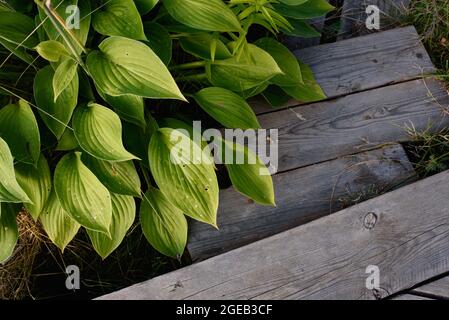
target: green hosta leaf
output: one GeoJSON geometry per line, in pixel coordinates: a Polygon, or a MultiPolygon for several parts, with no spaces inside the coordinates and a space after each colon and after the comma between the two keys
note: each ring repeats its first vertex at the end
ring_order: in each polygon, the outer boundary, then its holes
{"type": "Polygon", "coordinates": [[[223,60],[217,60],[207,64],[207,72],[210,82],[217,87],[221,87],[238,92],[244,91],[255,87],[269,80],[275,76],[283,73],[271,55],[254,45],[250,44],[249,43],[247,55],[243,54],[240,58],[236,56],[232,58],[223,60]]]}
{"type": "Polygon", "coordinates": [[[57,99],[64,90],[72,83],[76,75],[77,78],[77,71],[78,63],[72,59],[68,58],[61,62],[57,68],[54,75],[53,80],[54,102],[56,103],[57,99]]]}
{"type": "Polygon", "coordinates": [[[0,13],[0,39],[10,43],[16,47],[18,46],[26,48],[31,49],[38,45],[39,41],[36,33],[34,32],[35,24],[33,19],[25,15],[18,12],[10,11],[4,11],[0,13]]]}
{"type": "Polygon", "coordinates": [[[30,200],[24,190],[21,188],[16,179],[13,162],[13,158],[7,143],[0,137],[0,202],[11,202],[15,203],[30,202],[30,200]]]}
{"type": "Polygon", "coordinates": [[[101,34],[109,36],[121,36],[137,40],[146,40],[140,15],[133,0],[107,0],[101,10],[96,11],[93,15],[92,23],[95,30],[101,34]]]}
{"type": "Polygon", "coordinates": [[[84,154],[82,158],[84,163],[97,177],[107,189],[111,192],[119,194],[140,197],[141,185],[140,178],[132,161],[116,162],[110,162],[97,159],[88,155],[84,154]]]}
{"type": "Polygon", "coordinates": [[[221,40],[209,33],[203,33],[199,34],[196,34],[181,38],[180,43],[183,50],[199,58],[207,60],[218,60],[227,59],[232,57],[231,53],[227,47],[221,40]],[[215,50],[212,56],[211,50],[214,46],[215,50]]]}
{"type": "Polygon", "coordinates": [[[162,128],[153,134],[150,142],[149,151],[149,160],[151,171],[156,182],[160,189],[171,202],[185,213],[194,219],[216,226],[216,217],[218,205],[218,184],[214,169],[214,164],[210,162],[210,156],[204,151],[194,142],[188,138],[179,131],[168,128],[162,128]]]}
{"type": "Polygon", "coordinates": [[[54,103],[54,94],[52,84],[54,72],[51,66],[46,66],[37,73],[34,83],[34,95],[36,103],[39,108],[39,113],[44,122],[59,140],[66,129],[74,110],[78,100],[79,78],[75,76],[69,86],[63,91],[54,103]]]}
{"type": "Polygon", "coordinates": [[[52,187],[52,180],[49,166],[45,157],[41,155],[37,164],[37,167],[27,164],[18,164],[15,169],[16,173],[16,177],[19,184],[23,189],[31,200],[33,204],[25,204],[25,207],[35,220],[37,220],[42,211],[45,204],[50,194],[52,187]]]}
{"type": "Polygon", "coordinates": [[[319,85],[316,82],[312,70],[306,64],[301,64],[301,68],[303,76],[304,83],[296,86],[286,86],[282,88],[286,93],[297,100],[305,103],[310,102],[314,102],[322,100],[326,98],[326,96],[319,85]]]}
{"type": "Polygon", "coordinates": [[[226,127],[230,128],[251,129],[257,129],[261,127],[253,111],[246,101],[239,95],[231,91],[222,88],[214,87],[203,89],[194,95],[195,100],[201,107],[205,111],[213,118],[226,127]]]}
{"type": "Polygon", "coordinates": [[[41,56],[45,59],[51,62],[58,62],[62,56],[67,57],[71,55],[69,53],[63,44],[57,41],[53,40],[49,40],[47,41],[41,42],[36,48],[36,50],[39,54],[41,56]]]}
{"type": "Polygon", "coordinates": [[[17,48],[17,45],[14,44],[5,40],[0,37],[0,45],[2,45],[3,46],[17,57],[23,61],[31,65],[34,65],[34,61],[33,57],[29,54],[27,53],[26,49],[21,47],[17,48]]]}
{"type": "Polygon", "coordinates": [[[231,181],[235,189],[239,192],[260,204],[265,205],[270,205],[275,206],[275,198],[272,178],[268,169],[261,161],[259,157],[252,151],[242,145],[226,141],[225,144],[226,152],[233,152],[237,155],[240,154],[246,159],[244,164],[226,164],[231,181]]]}
{"type": "Polygon", "coordinates": [[[262,38],[257,41],[256,45],[261,48],[267,52],[273,57],[277,64],[281,69],[284,74],[273,77],[270,81],[272,83],[281,86],[289,86],[298,85],[303,83],[300,66],[296,57],[291,53],[289,49],[277,41],[271,38],[262,38]]]}
{"type": "Polygon", "coordinates": [[[75,149],[79,146],[75,136],[73,130],[69,129],[66,129],[60,139],[56,148],[57,151],[69,151],[75,149]]]}
{"type": "Polygon", "coordinates": [[[119,195],[111,193],[112,207],[112,221],[109,229],[111,237],[109,237],[101,233],[89,230],[87,232],[95,250],[105,260],[122,242],[127,232],[131,227],[135,219],[136,209],[135,201],[132,196],[119,195]]]}
{"type": "Polygon", "coordinates": [[[144,22],[144,30],[146,35],[148,39],[148,44],[150,47],[158,56],[167,66],[170,62],[172,57],[172,41],[169,32],[161,25],[157,23],[153,22],[144,22]]]}
{"type": "Polygon", "coordinates": [[[290,19],[289,21],[293,28],[293,30],[283,30],[283,33],[287,35],[298,37],[307,38],[313,38],[320,37],[321,35],[322,34],[315,30],[316,29],[304,20],[298,20],[290,19]]]}
{"type": "Polygon", "coordinates": [[[186,100],[183,96],[165,65],[153,51],[146,45],[137,41],[120,37],[110,37],[102,42],[99,47],[101,51],[94,51],[90,53],[87,59],[87,66],[96,84],[105,93],[114,96],[129,94],[150,98],[168,98],[186,100]]]}
{"type": "Polygon", "coordinates": [[[122,138],[122,127],[120,119],[112,110],[98,104],[91,103],[86,107],[80,107],[75,111],[72,122],[75,136],[81,148],[88,153],[97,158],[108,161],[124,161],[138,159],[126,150],[123,145],[122,138]]]}
{"type": "Polygon", "coordinates": [[[4,203],[0,203],[0,264],[6,262],[11,256],[17,243],[19,235],[15,212],[9,208],[7,208],[11,205],[4,203]]]}
{"type": "Polygon", "coordinates": [[[82,162],[80,152],[77,152],[68,154],[62,158],[55,169],[54,184],[54,188],[61,205],[71,218],[76,221],[87,229],[104,233],[109,236],[109,228],[111,221],[112,212],[111,203],[111,197],[109,192],[98,179],[82,162]]]}
{"type": "Polygon", "coordinates": [[[241,31],[241,27],[235,13],[224,4],[222,0],[164,0],[163,3],[170,15],[175,19],[181,23],[196,29],[209,31],[232,32],[236,32],[241,31]]]}
{"type": "Polygon", "coordinates": [[[294,5],[294,6],[282,4],[274,4],[273,6],[277,12],[286,17],[297,19],[308,19],[320,17],[325,15],[335,8],[325,0],[311,0],[299,5],[294,5]]]}
{"type": "Polygon", "coordinates": [[[182,211],[176,207],[166,198],[162,192],[152,187],[145,195],[140,208],[140,221],[144,235],[153,247],[160,252],[165,255],[173,257],[179,257],[183,254],[186,244],[188,227],[186,219],[182,211]]]}
{"type": "Polygon", "coordinates": [[[154,8],[159,1],[160,0],[134,0],[135,4],[141,15],[147,14],[149,12],[154,8]]]}
{"type": "Polygon", "coordinates": [[[145,126],[144,101],[142,97],[133,95],[112,96],[102,93],[99,89],[98,92],[107,103],[112,106],[115,112],[124,120],[132,123],[142,127],[145,126]]]}
{"type": "Polygon", "coordinates": [[[8,105],[0,110],[0,135],[8,144],[14,157],[18,161],[35,165],[39,159],[40,149],[40,137],[38,125],[32,109],[25,100],[21,100],[16,103],[8,105]]]}
{"type": "Polygon", "coordinates": [[[55,192],[51,192],[51,193],[40,216],[40,220],[44,229],[51,241],[63,251],[76,235],[81,226],[74,220],[68,214],[62,207],[57,197],[55,192]]]}
{"type": "Polygon", "coordinates": [[[267,82],[265,82],[261,84],[260,85],[239,93],[244,99],[248,99],[252,97],[256,96],[264,91],[269,85],[269,83],[267,82]]]}
{"type": "Polygon", "coordinates": [[[267,102],[273,107],[281,107],[285,105],[288,101],[292,99],[288,94],[279,87],[272,85],[271,84],[262,94],[262,95],[267,102]]]}

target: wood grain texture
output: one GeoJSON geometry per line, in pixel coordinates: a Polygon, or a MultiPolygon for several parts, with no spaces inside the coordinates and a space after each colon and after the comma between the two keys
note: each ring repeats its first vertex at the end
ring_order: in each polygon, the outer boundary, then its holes
{"type": "Polygon", "coordinates": [[[447,276],[442,278],[423,285],[416,288],[410,291],[410,293],[421,294],[422,294],[434,297],[446,299],[449,299],[449,276],[447,276]]]}
{"type": "Polygon", "coordinates": [[[449,117],[443,111],[449,107],[449,98],[447,92],[442,83],[429,78],[425,80],[416,80],[346,96],[335,100],[291,108],[274,113],[258,116],[262,128],[279,130],[278,148],[279,158],[278,171],[284,171],[336,158],[341,156],[358,152],[389,142],[398,142],[410,139],[405,129],[406,125],[414,125],[417,130],[423,130],[432,125],[432,130],[438,130],[443,127],[449,126],[449,117]]]}
{"type": "Polygon", "coordinates": [[[194,221],[190,221],[189,232],[188,250],[193,261],[202,260],[267,237],[332,213],[352,204],[352,201],[362,201],[384,190],[388,190],[414,175],[414,171],[401,145],[393,145],[384,148],[349,156],[277,175],[273,177],[276,194],[277,208],[261,206],[251,202],[231,188],[220,193],[220,205],[218,213],[218,230],[205,224],[194,221]]]}
{"type": "Polygon", "coordinates": [[[103,299],[314,299],[379,299],[405,290],[426,280],[449,271],[449,200],[445,191],[449,189],[449,171],[447,171],[334,214],[227,253],[167,274],[103,297],[103,299]],[[366,268],[371,265],[379,266],[381,290],[370,290],[366,288],[366,268]]]}
{"type": "MultiPolygon", "coordinates": [[[[383,86],[394,83],[402,82],[421,77],[423,73],[433,73],[435,69],[425,49],[422,44],[414,27],[405,27],[392,30],[337,42],[295,51],[295,55],[303,62],[311,66],[317,81],[330,99],[336,97],[383,86]]],[[[260,99],[255,99],[250,103],[257,114],[261,114],[275,110],[260,99]]],[[[292,99],[283,107],[295,106],[301,103],[292,99]]]]}
{"type": "Polygon", "coordinates": [[[345,39],[359,36],[374,32],[382,31],[390,29],[400,24],[401,22],[401,17],[406,13],[410,3],[410,0],[345,0],[342,10],[341,27],[338,39],[345,39]],[[369,5],[376,5],[379,9],[381,14],[380,19],[380,30],[369,30],[366,26],[366,21],[368,17],[366,10],[369,5]]]}

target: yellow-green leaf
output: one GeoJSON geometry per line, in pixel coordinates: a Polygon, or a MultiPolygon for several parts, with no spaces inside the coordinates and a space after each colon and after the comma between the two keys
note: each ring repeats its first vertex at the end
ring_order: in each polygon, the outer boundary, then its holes
{"type": "Polygon", "coordinates": [[[184,134],[177,130],[169,128],[162,128],[153,134],[150,142],[149,151],[149,160],[151,171],[156,182],[162,192],[172,203],[183,211],[187,215],[197,220],[216,226],[216,218],[218,206],[219,189],[213,163],[210,160],[210,155],[204,151],[201,147],[191,140],[184,134]]]}
{"type": "Polygon", "coordinates": [[[81,148],[91,155],[99,159],[113,162],[130,160],[138,158],[126,151],[123,145],[122,138],[122,125],[119,117],[111,110],[98,104],[91,103],[86,107],[80,107],[75,111],[72,122],[75,136],[81,148]]]}
{"type": "Polygon", "coordinates": [[[68,214],[71,218],[83,226],[87,229],[104,233],[109,236],[109,228],[112,217],[111,197],[109,192],[102,183],[98,179],[81,161],[81,153],[77,152],[68,154],[62,158],[55,169],[54,182],[54,189],[62,207],[68,214]]]}
{"type": "Polygon", "coordinates": [[[109,237],[101,233],[89,230],[87,232],[95,250],[104,260],[120,245],[135,219],[136,209],[135,201],[132,196],[119,195],[111,193],[112,207],[112,221],[109,229],[111,237],[109,237]]]}
{"type": "Polygon", "coordinates": [[[35,220],[37,220],[42,211],[44,206],[48,199],[52,188],[52,183],[50,169],[47,161],[43,155],[41,155],[36,167],[32,165],[20,163],[16,165],[15,170],[18,183],[23,189],[31,200],[32,204],[26,202],[25,207],[35,220]]]}
{"type": "Polygon", "coordinates": [[[18,228],[16,218],[16,213],[10,206],[10,204],[0,203],[0,264],[6,262],[11,256],[17,243],[19,234],[18,233],[18,228]]]}
{"type": "Polygon", "coordinates": [[[179,257],[183,254],[187,240],[187,233],[188,227],[186,219],[182,211],[175,206],[166,198],[162,192],[154,188],[151,188],[145,195],[140,208],[140,221],[143,232],[150,244],[157,250],[163,254],[172,257],[179,257]]]}
{"type": "Polygon", "coordinates": [[[52,242],[59,248],[64,251],[67,245],[73,240],[81,226],[74,220],[68,214],[62,207],[57,197],[55,192],[51,192],[50,196],[46,203],[42,213],[39,218],[45,231],[52,242]]]}

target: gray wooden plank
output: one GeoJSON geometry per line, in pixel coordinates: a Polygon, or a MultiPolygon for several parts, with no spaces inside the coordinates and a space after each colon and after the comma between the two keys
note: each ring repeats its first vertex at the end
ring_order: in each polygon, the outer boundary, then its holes
{"type": "Polygon", "coordinates": [[[445,191],[449,189],[449,171],[447,171],[326,217],[218,256],[103,297],[102,299],[313,299],[379,299],[408,289],[419,283],[449,271],[449,200],[445,191]],[[367,266],[378,266],[380,271],[380,288],[371,290],[366,287],[367,266]]]}
{"type": "Polygon", "coordinates": [[[449,126],[449,116],[446,116],[443,108],[449,108],[449,98],[443,83],[429,78],[425,80],[415,80],[377,89],[346,96],[330,101],[291,108],[271,114],[262,115],[258,117],[262,127],[268,129],[278,129],[279,138],[278,145],[279,163],[277,168],[280,172],[316,163],[365,150],[384,143],[404,141],[409,139],[404,126],[412,124],[419,130],[427,129],[429,124],[433,124],[433,130],[437,130],[444,126],[449,126]]]}
{"type": "Polygon", "coordinates": [[[423,285],[416,288],[410,291],[410,293],[422,294],[447,299],[449,299],[449,276],[447,276],[442,278],[423,285]]]}
{"type": "Polygon", "coordinates": [[[341,27],[338,39],[345,39],[359,36],[374,32],[387,30],[400,24],[402,16],[406,13],[410,3],[410,0],[345,0],[342,10],[341,27]],[[368,16],[365,9],[370,5],[376,5],[379,9],[381,14],[380,19],[380,30],[369,30],[366,26],[366,20],[368,16]]]}
{"type": "Polygon", "coordinates": [[[276,194],[277,208],[261,206],[251,202],[231,188],[220,193],[220,205],[218,213],[218,221],[219,231],[203,223],[192,221],[189,226],[189,233],[188,250],[193,261],[205,259],[292,228],[339,210],[344,206],[350,205],[352,201],[359,197],[373,197],[375,192],[379,193],[395,186],[414,175],[414,171],[401,145],[395,144],[384,148],[349,156],[277,175],[273,177],[276,194]]]}
{"type": "MultiPolygon", "coordinates": [[[[295,51],[295,55],[303,62],[311,66],[317,80],[329,99],[357,92],[418,78],[424,73],[434,73],[434,67],[425,49],[420,41],[416,30],[411,26],[337,42],[295,51]]],[[[254,99],[251,104],[257,115],[275,110],[265,102],[259,99],[254,99]]],[[[292,99],[283,107],[295,106],[301,103],[292,99]]]]}
{"type": "Polygon", "coordinates": [[[412,301],[429,300],[433,300],[433,299],[425,297],[415,295],[411,294],[401,294],[403,295],[399,295],[391,299],[392,300],[399,300],[412,301]]]}

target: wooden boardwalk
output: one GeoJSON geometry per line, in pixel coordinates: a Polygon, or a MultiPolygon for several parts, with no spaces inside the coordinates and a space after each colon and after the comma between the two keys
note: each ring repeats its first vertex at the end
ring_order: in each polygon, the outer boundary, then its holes
{"type": "Polygon", "coordinates": [[[373,299],[390,298],[399,300],[449,298],[449,278],[444,277],[449,271],[449,198],[443,190],[449,189],[449,171],[420,181],[414,181],[414,171],[400,143],[410,140],[404,128],[412,124],[418,130],[438,130],[449,125],[449,118],[446,114],[449,103],[448,94],[442,83],[430,76],[434,68],[413,27],[406,27],[295,51],[296,56],[311,66],[328,97],[326,101],[310,104],[291,101],[282,108],[273,109],[258,101],[252,102],[262,127],[279,129],[279,173],[273,177],[278,207],[274,208],[260,206],[250,202],[232,189],[221,191],[218,219],[219,231],[200,223],[190,222],[188,250],[195,264],[103,297],[103,299],[373,299]],[[380,288],[371,290],[366,288],[367,266],[378,266],[380,273],[380,288]],[[367,197],[374,191],[383,195],[347,208],[355,198],[367,197]]]}

